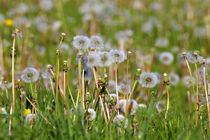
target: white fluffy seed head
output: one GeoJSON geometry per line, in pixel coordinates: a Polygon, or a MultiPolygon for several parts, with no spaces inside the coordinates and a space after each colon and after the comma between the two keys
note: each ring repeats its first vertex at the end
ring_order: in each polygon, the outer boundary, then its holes
{"type": "Polygon", "coordinates": [[[89,107],[88,112],[88,118],[91,122],[92,121],[96,118],[96,113],[94,109],[90,109],[89,107]]]}
{"type": "Polygon", "coordinates": [[[160,54],[159,58],[160,62],[166,65],[168,65],[172,63],[174,59],[173,55],[170,53],[168,52],[164,52],[160,54]]]}
{"type": "Polygon", "coordinates": [[[143,72],[140,76],[139,83],[143,86],[141,87],[151,88],[155,87],[158,82],[158,78],[157,77],[154,73],[146,72],[144,74],[143,72]]]}
{"type": "Polygon", "coordinates": [[[32,121],[32,117],[33,115],[33,119],[37,119],[38,118],[37,114],[33,114],[32,116],[32,114],[28,114],[25,119],[26,122],[29,123],[32,121]]]}
{"type": "Polygon", "coordinates": [[[178,84],[179,80],[180,80],[179,75],[173,72],[171,72],[168,77],[169,79],[170,84],[174,86],[178,84]]]}
{"type": "Polygon", "coordinates": [[[108,67],[112,64],[112,60],[109,52],[98,52],[99,58],[99,66],[102,67],[108,67]]]}
{"type": "Polygon", "coordinates": [[[99,64],[99,58],[100,58],[97,52],[93,52],[89,53],[89,55],[87,56],[87,60],[88,60],[86,65],[90,67],[98,66],[99,64]]]}
{"type": "Polygon", "coordinates": [[[124,61],[124,60],[128,58],[126,56],[124,52],[125,51],[119,50],[111,50],[110,53],[110,55],[112,59],[113,63],[120,63],[124,61]]]}
{"type": "Polygon", "coordinates": [[[81,50],[85,50],[88,49],[90,43],[90,39],[86,36],[82,35],[78,35],[73,38],[73,42],[72,43],[74,48],[81,50]]]}
{"type": "MultiPolygon", "coordinates": [[[[112,121],[118,125],[118,127],[122,127],[121,126],[123,122],[125,117],[122,115],[120,114],[114,117],[116,118],[112,119],[114,120],[112,121]]],[[[128,119],[127,118],[125,119],[124,128],[126,128],[128,124],[128,119]]]]}
{"type": "Polygon", "coordinates": [[[101,36],[97,35],[93,35],[92,37],[91,35],[89,47],[92,49],[96,50],[100,50],[104,48],[104,42],[101,36]]]}
{"type": "Polygon", "coordinates": [[[36,82],[39,78],[39,73],[36,69],[32,67],[27,67],[29,68],[25,68],[22,73],[21,78],[25,83],[27,83],[36,82]]]}

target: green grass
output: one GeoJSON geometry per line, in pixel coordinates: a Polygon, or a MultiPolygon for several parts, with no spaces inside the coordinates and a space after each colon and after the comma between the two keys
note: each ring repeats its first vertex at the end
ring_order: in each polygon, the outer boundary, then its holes
{"type": "MultiPolygon", "coordinates": [[[[106,125],[103,115],[101,117],[101,107],[96,108],[96,119],[89,121],[87,126],[86,114],[80,110],[80,106],[72,111],[73,105],[67,89],[66,92],[66,106],[67,112],[64,117],[63,100],[59,91],[58,102],[58,116],[55,112],[55,98],[52,91],[44,86],[44,80],[41,78],[33,85],[36,97],[37,95],[36,104],[38,117],[33,124],[33,128],[21,118],[20,97],[21,93],[16,87],[15,111],[10,117],[9,113],[12,99],[12,90],[8,88],[9,99],[6,98],[5,90],[0,89],[0,107],[4,107],[9,115],[2,115],[0,112],[0,139],[85,139],[138,139],[151,140],[155,139],[159,140],[166,139],[191,140],[210,139],[210,135],[208,127],[208,116],[206,107],[206,103],[203,103],[199,112],[202,117],[196,126],[196,116],[193,103],[188,101],[187,91],[191,91],[180,81],[178,85],[174,86],[169,86],[170,100],[170,105],[169,112],[165,120],[165,109],[159,114],[154,104],[158,101],[166,100],[165,86],[160,98],[158,95],[159,85],[149,91],[150,102],[145,109],[139,108],[134,116],[128,114],[128,127],[120,129],[116,124],[112,122],[106,125]],[[12,135],[8,136],[9,122],[12,118],[12,135]],[[134,124],[137,128],[134,134],[134,124]],[[44,120],[47,119],[49,123],[44,120]]],[[[167,37],[169,41],[168,48],[155,48],[155,54],[165,51],[172,52],[174,56],[174,62],[168,66],[161,64],[156,55],[151,70],[152,72],[167,73],[174,71],[183,77],[182,69],[176,56],[183,51],[199,50],[201,55],[205,58],[209,57],[210,51],[210,37],[196,38],[193,34],[194,29],[198,26],[210,27],[210,23],[205,20],[208,15],[208,3],[191,0],[187,1],[177,0],[159,0],[163,4],[163,8],[161,12],[157,12],[150,10],[149,6],[152,0],[147,1],[143,1],[145,9],[138,11],[132,8],[132,0],[115,0],[119,11],[110,16],[112,19],[117,21],[116,25],[110,25],[106,24],[104,19],[98,21],[98,30],[96,34],[102,35],[106,42],[111,39],[113,46],[119,45],[114,35],[119,31],[129,29],[133,30],[133,34],[125,45],[126,51],[132,51],[132,55],[129,61],[129,78],[133,86],[138,60],[135,59],[139,51],[147,54],[151,54],[151,48],[154,48],[155,41],[159,37],[167,37]],[[141,26],[151,17],[155,17],[160,21],[161,27],[155,27],[151,33],[142,33],[141,26]],[[188,3],[193,9],[193,17],[189,17],[182,8],[188,3]],[[174,30],[170,27],[173,19],[181,28],[180,30],[174,30]],[[170,50],[176,45],[180,47],[178,52],[173,52],[170,50]],[[184,26],[186,21],[194,23],[194,26],[184,26]],[[123,17],[121,13],[128,11],[130,15],[123,17]],[[188,35],[187,39],[179,39],[183,34],[188,35]]],[[[6,40],[11,44],[7,47],[3,45],[3,58],[4,68],[8,74],[4,75],[0,72],[0,77],[3,76],[6,81],[11,82],[11,53],[12,39],[11,35],[17,27],[22,31],[23,37],[17,39],[16,45],[15,66],[15,74],[18,78],[24,68],[31,65],[35,67],[39,70],[48,64],[56,66],[56,50],[59,44],[60,39],[60,35],[63,31],[67,34],[64,40],[70,47],[70,51],[61,53],[60,58],[60,72],[62,72],[64,60],[69,60],[68,82],[75,101],[77,97],[77,85],[72,84],[76,78],[77,80],[76,71],[77,66],[76,61],[77,50],[74,49],[71,43],[75,35],[81,34],[82,31],[89,36],[88,22],[82,22],[82,14],[77,11],[84,1],[80,0],[63,0],[63,5],[61,0],[54,0],[54,6],[51,11],[45,12],[39,9],[34,12],[30,11],[23,15],[32,20],[37,16],[41,15],[48,18],[48,25],[56,20],[60,20],[62,24],[61,28],[57,32],[49,31],[43,34],[37,30],[35,24],[31,24],[29,28],[22,26],[14,26],[9,27],[0,22],[0,40],[6,40]],[[42,55],[35,49],[39,45],[43,45],[46,49],[46,53],[42,55]],[[74,18],[72,22],[68,22],[68,17],[74,18]],[[22,50],[25,44],[26,51],[22,50]]],[[[25,0],[2,0],[0,3],[0,14],[4,15],[6,19],[15,19],[15,16],[11,16],[7,14],[8,10],[23,2],[29,6],[33,5],[38,6],[38,2],[25,0]]],[[[126,62],[119,64],[118,74],[119,78],[118,83],[121,83],[126,74],[126,62]]],[[[31,98],[30,84],[22,83],[27,97],[31,98]]],[[[91,103],[95,96],[94,92],[95,87],[93,78],[90,89],[91,97],[91,103]]],[[[134,92],[134,97],[138,96],[139,92],[145,90],[138,84],[134,92]]],[[[31,105],[24,97],[24,109],[32,109],[31,105]]],[[[97,68],[98,73],[103,79],[103,68],[97,68]]],[[[141,97],[139,103],[145,103],[141,97]]],[[[203,85],[199,90],[203,93],[203,85]]],[[[193,70],[194,73],[194,65],[190,65],[193,70]]],[[[187,67],[185,71],[188,75],[187,67]]],[[[24,16],[16,14],[16,16],[24,16]]]]}

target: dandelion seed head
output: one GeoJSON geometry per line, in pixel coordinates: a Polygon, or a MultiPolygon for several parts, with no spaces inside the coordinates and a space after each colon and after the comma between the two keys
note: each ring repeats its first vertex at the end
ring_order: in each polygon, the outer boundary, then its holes
{"type": "Polygon", "coordinates": [[[93,52],[89,53],[89,55],[87,57],[88,61],[87,62],[87,66],[92,67],[100,65],[99,64],[99,56],[97,52],[93,52]]]}
{"type": "Polygon", "coordinates": [[[171,72],[168,77],[169,79],[170,84],[174,86],[177,85],[180,79],[178,74],[176,74],[173,72],[171,72]]]}
{"type": "MultiPolygon", "coordinates": [[[[122,127],[121,126],[123,122],[125,117],[122,115],[120,114],[114,117],[116,118],[112,119],[114,120],[112,121],[118,125],[118,127],[122,127]]],[[[126,128],[128,124],[128,119],[127,118],[125,119],[124,128],[126,128]]]]}
{"type": "Polygon", "coordinates": [[[168,52],[164,52],[160,54],[159,58],[160,62],[166,65],[168,65],[172,63],[174,59],[173,55],[170,53],[168,52]]]}
{"type": "Polygon", "coordinates": [[[21,75],[21,79],[26,83],[36,82],[39,78],[39,73],[36,69],[32,67],[27,67],[29,68],[25,68],[22,73],[21,75]]]}
{"type": "Polygon", "coordinates": [[[101,36],[97,35],[93,35],[92,37],[91,35],[89,47],[92,49],[96,50],[100,50],[104,48],[104,42],[101,36]]]}
{"type": "Polygon", "coordinates": [[[62,42],[61,47],[60,49],[61,53],[68,52],[70,49],[68,44],[67,43],[63,43],[62,42]]]}
{"type": "Polygon", "coordinates": [[[155,106],[159,114],[160,113],[163,111],[165,103],[165,101],[159,101],[157,102],[156,102],[155,106]]]}
{"type": "Polygon", "coordinates": [[[113,63],[120,63],[124,61],[124,60],[128,58],[126,56],[124,52],[125,51],[119,50],[111,50],[110,53],[110,55],[112,59],[113,63]]]}
{"type": "MultiPolygon", "coordinates": [[[[127,94],[127,84],[122,83],[122,84],[119,85],[118,90],[119,92],[123,94],[127,94]]],[[[128,86],[128,94],[130,94],[130,89],[131,91],[130,87],[131,88],[129,84],[128,86]]]]}
{"type": "Polygon", "coordinates": [[[7,115],[7,112],[5,108],[4,107],[0,107],[0,114],[7,115]]]}
{"type": "Polygon", "coordinates": [[[48,68],[47,66],[46,68],[42,69],[41,75],[43,79],[48,79],[48,80],[53,78],[53,77],[48,68]]]}
{"type": "Polygon", "coordinates": [[[188,87],[191,87],[193,82],[194,85],[195,84],[195,80],[193,76],[192,78],[192,82],[191,79],[191,77],[187,75],[188,76],[184,76],[182,79],[182,81],[184,84],[185,85],[188,87]]]}
{"type": "Polygon", "coordinates": [[[110,92],[114,92],[116,89],[116,85],[115,81],[111,80],[108,82],[108,88],[110,92]]]}
{"type": "Polygon", "coordinates": [[[99,58],[99,66],[102,67],[108,67],[112,64],[112,60],[109,52],[98,52],[99,58]]]}
{"type": "Polygon", "coordinates": [[[151,88],[155,87],[158,82],[158,78],[157,77],[154,73],[146,72],[144,74],[143,72],[140,76],[140,78],[139,83],[143,86],[141,87],[151,88]]]}
{"type": "Polygon", "coordinates": [[[160,37],[156,39],[155,46],[162,48],[166,48],[167,47],[169,43],[168,38],[160,37]]]}
{"type": "Polygon", "coordinates": [[[145,104],[139,104],[138,107],[141,108],[147,108],[147,105],[145,104]]]}
{"type": "Polygon", "coordinates": [[[33,120],[39,119],[38,118],[37,114],[33,114],[33,115],[32,114],[28,114],[25,119],[25,122],[30,123],[31,123],[32,119],[32,116],[33,116],[33,120]]]}
{"type": "Polygon", "coordinates": [[[186,53],[186,57],[189,62],[193,64],[196,63],[201,63],[203,59],[203,57],[197,54],[199,53],[195,51],[196,52],[188,52],[186,53]]]}
{"type": "Polygon", "coordinates": [[[73,38],[73,42],[72,43],[74,48],[81,50],[85,50],[88,49],[90,43],[90,39],[86,36],[82,35],[78,35],[73,38]]]}
{"type": "Polygon", "coordinates": [[[40,8],[44,11],[50,11],[53,7],[53,0],[41,0],[39,4],[40,8]]]}
{"type": "Polygon", "coordinates": [[[96,113],[94,109],[90,109],[89,107],[87,114],[88,112],[88,118],[91,122],[92,121],[96,118],[96,113]]]}

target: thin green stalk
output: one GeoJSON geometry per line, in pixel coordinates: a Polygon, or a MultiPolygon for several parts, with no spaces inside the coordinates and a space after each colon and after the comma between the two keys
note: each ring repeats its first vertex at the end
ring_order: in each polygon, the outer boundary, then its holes
{"type": "MultiPolygon", "coordinates": [[[[196,95],[194,85],[192,73],[189,63],[186,57],[186,55],[184,52],[184,58],[188,69],[190,76],[190,80],[191,78],[190,82],[191,81],[193,93],[194,95],[194,99],[196,99],[196,95]]],[[[196,103],[194,103],[195,107],[195,111],[197,107],[196,104],[196,103]]]]}
{"type": "Polygon", "coordinates": [[[57,56],[56,61],[56,76],[55,74],[56,78],[55,76],[56,80],[55,78],[56,90],[56,100],[55,104],[56,110],[56,114],[58,114],[58,98],[59,86],[58,88],[59,84],[59,73],[60,59],[59,61],[60,55],[60,51],[61,45],[63,41],[64,37],[63,32],[61,38],[59,45],[59,46],[56,52],[57,56]]]}
{"type": "MultiPolygon", "coordinates": [[[[78,105],[80,94],[82,94],[81,89],[81,55],[79,50],[79,56],[78,69],[78,77],[79,87],[77,97],[76,104],[76,108],[78,105]]],[[[82,103],[82,102],[81,101],[81,103],[82,103]]]]}

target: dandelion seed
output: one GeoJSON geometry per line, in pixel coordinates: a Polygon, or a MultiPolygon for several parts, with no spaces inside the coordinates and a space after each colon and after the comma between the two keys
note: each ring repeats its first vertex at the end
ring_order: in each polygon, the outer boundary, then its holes
{"type": "Polygon", "coordinates": [[[54,31],[58,31],[60,28],[62,24],[61,21],[54,21],[51,26],[51,30],[54,31]]]}
{"type": "Polygon", "coordinates": [[[24,3],[19,4],[15,9],[15,12],[18,14],[23,14],[27,12],[28,10],[28,6],[24,3]]]}
{"type": "Polygon", "coordinates": [[[12,83],[11,82],[3,81],[5,82],[0,82],[0,88],[3,90],[8,89],[12,87],[12,83]]]}
{"type": "Polygon", "coordinates": [[[207,33],[207,31],[205,27],[196,27],[194,30],[193,35],[198,38],[200,38],[205,37],[205,36],[207,33]]]}
{"type": "Polygon", "coordinates": [[[160,37],[156,39],[155,46],[163,48],[166,48],[167,47],[169,43],[168,39],[163,37],[160,37]]]}
{"type": "Polygon", "coordinates": [[[39,73],[36,69],[32,67],[27,67],[29,68],[25,68],[22,73],[21,78],[25,83],[27,83],[36,82],[39,78],[39,73]]]}
{"type": "Polygon", "coordinates": [[[189,62],[193,64],[195,63],[199,63],[202,62],[203,58],[202,56],[198,55],[198,52],[194,51],[196,52],[187,52],[186,57],[189,62]]]}
{"type": "Polygon", "coordinates": [[[40,8],[44,11],[48,11],[52,9],[53,5],[53,1],[51,0],[41,0],[39,4],[40,8]]]}
{"type": "Polygon", "coordinates": [[[159,114],[160,113],[164,110],[162,109],[164,109],[165,101],[158,101],[155,106],[159,114]]]}
{"type": "Polygon", "coordinates": [[[47,79],[48,80],[53,78],[53,77],[50,71],[49,71],[48,67],[47,67],[43,69],[41,75],[43,79],[47,79]]]}
{"type": "Polygon", "coordinates": [[[92,67],[100,65],[99,64],[99,56],[97,52],[93,52],[89,53],[89,55],[87,57],[88,61],[87,62],[87,66],[92,67]]]}
{"type": "Polygon", "coordinates": [[[159,58],[160,62],[166,65],[168,65],[172,63],[174,59],[173,55],[170,53],[168,52],[164,52],[160,54],[159,58]]]}
{"type": "Polygon", "coordinates": [[[109,52],[98,52],[99,58],[99,66],[102,67],[107,67],[111,65],[112,64],[112,60],[109,52]]]}
{"type": "Polygon", "coordinates": [[[97,35],[93,35],[95,36],[91,36],[90,41],[89,47],[94,50],[99,50],[104,48],[104,43],[103,39],[99,36],[97,35]]]}
{"type": "Polygon", "coordinates": [[[131,107],[130,114],[133,115],[135,114],[137,109],[138,109],[139,105],[138,104],[135,100],[131,100],[129,106],[131,105],[131,107]]]}
{"type": "Polygon", "coordinates": [[[5,19],[3,15],[1,13],[0,15],[0,23],[4,23],[5,19]]]}
{"type": "Polygon", "coordinates": [[[121,31],[117,32],[115,36],[118,41],[120,42],[124,42],[128,41],[130,36],[132,36],[133,33],[132,30],[124,30],[126,31],[121,31]]]}
{"type": "Polygon", "coordinates": [[[73,43],[72,43],[74,48],[81,50],[85,50],[88,49],[90,43],[90,39],[86,36],[82,35],[78,35],[73,38],[73,43]]]}
{"type": "MultiPolygon", "coordinates": [[[[127,84],[120,84],[118,88],[118,91],[123,94],[127,94],[127,84]]],[[[131,89],[129,88],[131,88],[129,84],[128,88],[128,92],[129,94],[131,89]]]]}
{"type": "Polygon", "coordinates": [[[124,116],[120,114],[120,115],[115,116],[115,119],[114,117],[113,122],[117,124],[119,128],[120,127],[121,127],[122,124],[124,120],[125,119],[124,125],[124,128],[126,128],[128,124],[128,120],[126,117],[126,120],[125,117],[124,116]]]}
{"type": "Polygon", "coordinates": [[[179,75],[176,74],[172,72],[169,74],[169,78],[168,76],[170,84],[174,86],[177,85],[177,84],[179,81],[180,80],[179,75]]]}
{"type": "Polygon", "coordinates": [[[195,84],[195,80],[192,76],[192,80],[191,82],[191,77],[187,75],[188,76],[184,76],[182,80],[182,81],[188,88],[192,86],[192,83],[195,84]]]}
{"type": "Polygon", "coordinates": [[[94,109],[90,109],[89,107],[87,114],[88,112],[88,118],[91,122],[92,121],[96,118],[96,113],[94,109]]]}
{"type": "Polygon", "coordinates": [[[110,92],[114,92],[116,89],[116,82],[112,80],[111,79],[108,83],[108,88],[110,92]]]}
{"type": "Polygon", "coordinates": [[[116,100],[117,96],[116,94],[109,94],[110,99],[112,100],[116,100]]]}
{"type": "MultiPolygon", "coordinates": [[[[126,104],[127,100],[125,99],[120,99],[119,102],[119,108],[121,112],[126,113],[126,104]]],[[[116,106],[117,108],[117,105],[116,106]]]]}
{"type": "MultiPolygon", "coordinates": [[[[204,73],[203,68],[198,68],[198,80],[199,86],[203,86],[204,84],[204,73]]],[[[207,79],[208,75],[208,71],[206,71],[205,74],[206,74],[205,79],[206,79],[206,83],[208,83],[208,77],[207,79]]],[[[196,71],[194,72],[195,74],[196,76],[196,71]]]]}
{"type": "Polygon", "coordinates": [[[32,119],[33,118],[33,120],[35,120],[38,119],[38,117],[37,114],[34,114],[32,115],[32,114],[28,114],[25,119],[25,120],[27,123],[31,123],[32,119]],[[33,117],[32,116],[33,116],[33,117]]]}
{"type": "Polygon", "coordinates": [[[139,104],[138,107],[141,108],[147,108],[147,105],[143,104],[139,104]]]}
{"type": "Polygon", "coordinates": [[[112,59],[113,63],[120,63],[124,61],[124,60],[128,58],[126,56],[124,52],[125,51],[119,50],[111,50],[110,53],[110,55],[112,59]]]}
{"type": "Polygon", "coordinates": [[[2,107],[2,109],[0,106],[0,114],[7,115],[7,113],[6,109],[2,107]]]}
{"type": "Polygon", "coordinates": [[[145,72],[146,73],[142,73],[140,76],[140,78],[139,83],[143,86],[141,87],[151,88],[155,87],[158,82],[157,76],[153,73],[145,72]]]}
{"type": "Polygon", "coordinates": [[[70,49],[68,44],[67,43],[63,43],[62,42],[61,47],[60,49],[61,53],[68,52],[70,49]]]}

